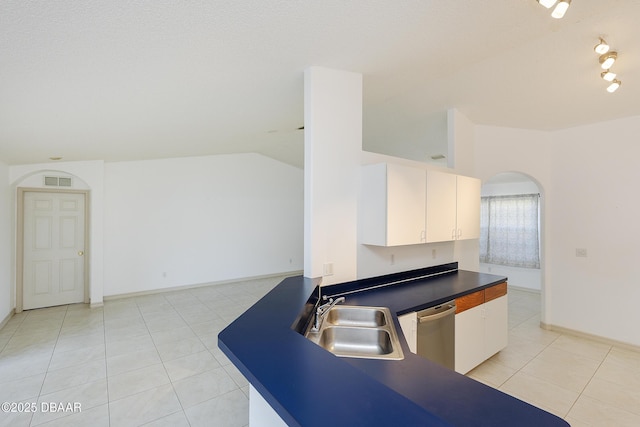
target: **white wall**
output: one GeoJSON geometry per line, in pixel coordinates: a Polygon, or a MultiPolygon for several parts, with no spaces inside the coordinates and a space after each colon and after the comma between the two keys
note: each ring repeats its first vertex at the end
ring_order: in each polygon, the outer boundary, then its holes
{"type": "Polygon", "coordinates": [[[550,271],[554,298],[549,301],[553,324],[594,334],[633,344],[640,345],[638,302],[640,298],[640,280],[638,276],[640,225],[640,201],[638,197],[640,146],[638,139],[640,132],[640,116],[579,127],[556,132],[553,136],[554,151],[552,159],[552,186],[554,205],[550,218],[550,231],[554,237],[550,255],[553,261],[550,271]],[[575,248],[587,248],[587,258],[580,258],[575,256],[575,248]]]}
{"type": "Polygon", "coordinates": [[[640,129],[640,116],[625,119],[579,127],[549,133],[543,132],[482,126],[476,126],[476,169],[479,177],[486,179],[500,172],[522,172],[534,178],[541,190],[543,206],[543,323],[574,330],[640,346],[640,336],[637,332],[640,316],[636,301],[640,298],[640,286],[635,265],[640,257],[640,248],[637,243],[640,232],[640,202],[635,195],[640,176],[637,160],[640,156],[640,145],[637,140],[640,129]],[[580,258],[575,256],[575,248],[587,249],[587,258],[580,258]]]}
{"type": "Polygon", "coordinates": [[[15,297],[12,284],[12,265],[13,259],[11,250],[12,246],[11,222],[13,217],[11,206],[11,189],[9,179],[9,167],[4,163],[0,161],[0,324],[8,317],[15,305],[15,297]]]}
{"type": "Polygon", "coordinates": [[[303,176],[301,170],[257,154],[240,154],[158,160],[106,163],[105,173],[105,295],[117,295],[178,286],[230,280],[262,275],[302,270],[303,204],[303,176]]]}
{"type": "Polygon", "coordinates": [[[539,269],[523,268],[508,266],[483,263],[480,263],[480,272],[504,276],[508,277],[508,285],[537,292],[541,292],[541,270],[539,269]]]}
{"type": "MultiPolygon", "coordinates": [[[[541,291],[541,273],[540,269],[522,268],[508,266],[480,263],[480,272],[506,276],[509,278],[509,285],[536,291],[541,291]]],[[[482,187],[482,196],[488,196],[511,195],[540,193],[537,185],[531,180],[526,182],[496,183],[486,182],[482,187]]]]}
{"type": "Polygon", "coordinates": [[[520,195],[518,194],[532,194],[539,193],[539,190],[536,184],[532,181],[528,181],[526,182],[496,183],[486,182],[482,185],[481,194],[483,196],[520,195]]]}

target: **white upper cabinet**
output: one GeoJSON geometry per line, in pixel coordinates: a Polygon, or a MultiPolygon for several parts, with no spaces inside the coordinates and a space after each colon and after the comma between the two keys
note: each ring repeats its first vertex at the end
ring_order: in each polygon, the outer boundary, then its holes
{"type": "Polygon", "coordinates": [[[424,243],[425,220],[424,215],[426,207],[426,172],[422,169],[393,164],[384,164],[364,165],[362,175],[361,217],[362,223],[361,234],[361,243],[382,246],[394,246],[424,243]]]}
{"type": "Polygon", "coordinates": [[[480,218],[480,180],[468,177],[395,164],[381,163],[363,166],[362,173],[362,188],[360,212],[361,224],[361,243],[380,246],[395,246],[479,238],[480,218]]]}
{"type": "Polygon", "coordinates": [[[426,232],[426,243],[479,238],[480,232],[480,200],[481,180],[474,178],[434,171],[427,171],[426,232]]]}

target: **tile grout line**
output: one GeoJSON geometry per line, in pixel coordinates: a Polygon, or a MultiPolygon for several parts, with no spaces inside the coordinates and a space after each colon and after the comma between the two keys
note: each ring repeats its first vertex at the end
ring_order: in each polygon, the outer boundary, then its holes
{"type": "MultiPolygon", "coordinates": [[[[583,388],[578,396],[578,397],[573,403],[569,409],[566,416],[563,418],[567,419],[566,418],[574,407],[575,405],[582,396],[584,391],[591,383],[600,368],[604,363],[607,358],[611,352],[613,350],[614,346],[610,346],[609,350],[608,350],[606,355],[603,358],[598,365],[598,366],[591,377],[587,383],[583,388]]],[[[588,396],[586,397],[599,401],[601,400],[588,396]]],[[[619,409],[625,410],[626,412],[626,409],[620,408],[619,409]]]]}
{"type": "MultiPolygon", "coordinates": [[[[184,408],[169,374],[166,367],[165,362],[162,357],[157,347],[157,345],[147,324],[147,322],[141,309],[137,302],[134,301],[141,315],[146,327],[152,342],[157,353],[164,370],[165,374],[166,374],[170,384],[173,392],[180,406],[181,410],[156,418],[145,423],[146,424],[157,421],[161,419],[179,412],[181,412],[189,425],[191,425],[188,419],[184,408]]],[[[163,299],[167,302],[175,309],[172,303],[163,296],[163,299]]]]}
{"type": "MultiPolygon", "coordinates": [[[[536,354],[528,361],[524,365],[519,368],[504,381],[499,387],[502,387],[507,381],[520,372],[533,361],[543,352],[554,342],[562,335],[560,335],[557,337],[548,344],[547,344],[536,354]]],[[[528,321],[539,315],[540,314],[534,314],[516,326],[511,330],[515,329],[523,324],[528,321]]],[[[495,362],[498,363],[500,362],[495,362]]]]}
{"type": "MultiPolygon", "coordinates": [[[[179,405],[180,405],[181,411],[188,424],[191,425],[182,402],[176,390],[172,379],[166,367],[165,362],[156,347],[156,351],[158,351],[159,356],[164,369],[167,376],[171,385],[174,395],[175,395],[179,405]]],[[[175,306],[171,302],[171,301],[164,298],[169,304],[175,311],[175,306]]],[[[180,318],[184,321],[184,319],[176,309],[176,312],[180,318]]],[[[152,336],[152,341],[154,341],[154,347],[155,343],[152,336]]],[[[190,331],[192,329],[189,327],[190,331]]],[[[180,411],[176,411],[176,413],[180,411]]],[[[165,417],[161,417],[160,419],[165,417]]],[[[186,325],[186,320],[185,323],[186,325]]],[[[168,414],[171,415],[173,414],[168,414]]]]}
{"type": "MultiPolygon", "coordinates": [[[[56,338],[56,340],[49,359],[45,373],[44,379],[39,391],[37,401],[43,396],[42,392],[48,376],[49,376],[49,368],[53,359],[53,355],[58,344],[60,337],[62,326],[67,315],[68,309],[68,304],[65,308],[65,314],[56,338]]],[[[33,413],[29,424],[31,427],[33,420],[33,413]]]]}
{"type": "MultiPolygon", "coordinates": [[[[586,385],[582,387],[578,394],[576,398],[568,409],[566,413],[562,418],[566,420],[567,416],[568,417],[575,405],[582,396],[584,391],[589,385],[604,362],[609,354],[610,354],[614,346],[610,346],[609,350],[608,350],[606,355],[600,360],[598,366],[590,378],[586,385]]],[[[519,372],[532,362],[534,360],[538,358],[543,351],[549,348],[552,344],[565,335],[561,333],[556,338],[547,345],[533,358],[515,373],[519,372]]],[[[514,329],[521,325],[535,316],[535,315],[522,322],[513,328],[514,329]]],[[[573,391],[564,388],[564,387],[558,385],[559,387],[569,391],[573,391]]],[[[573,353],[563,351],[570,354],[573,353]]],[[[514,373],[512,376],[516,374],[514,373]]]]}
{"type": "Polygon", "coordinates": [[[102,327],[104,347],[105,379],[106,387],[107,403],[106,401],[107,416],[109,427],[111,424],[111,417],[109,391],[109,380],[107,358],[107,335],[106,326],[105,311],[103,307],[102,312],[102,327]]]}

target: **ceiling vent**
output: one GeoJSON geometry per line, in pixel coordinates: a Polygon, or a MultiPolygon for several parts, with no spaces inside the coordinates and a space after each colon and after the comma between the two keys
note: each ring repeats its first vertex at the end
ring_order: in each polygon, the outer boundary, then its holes
{"type": "Polygon", "coordinates": [[[71,187],[72,185],[72,181],[71,177],[61,177],[49,176],[45,176],[44,179],[44,184],[45,186],[54,187],[71,187]]]}

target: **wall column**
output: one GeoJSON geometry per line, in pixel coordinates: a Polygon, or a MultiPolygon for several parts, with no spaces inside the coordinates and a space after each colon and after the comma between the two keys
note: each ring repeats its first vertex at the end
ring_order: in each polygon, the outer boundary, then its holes
{"type": "Polygon", "coordinates": [[[357,279],[357,205],[359,185],[360,158],[362,149],[362,74],[317,67],[305,69],[304,84],[305,165],[304,176],[305,185],[304,206],[304,276],[311,278],[322,278],[323,285],[353,280],[357,279]]]}

